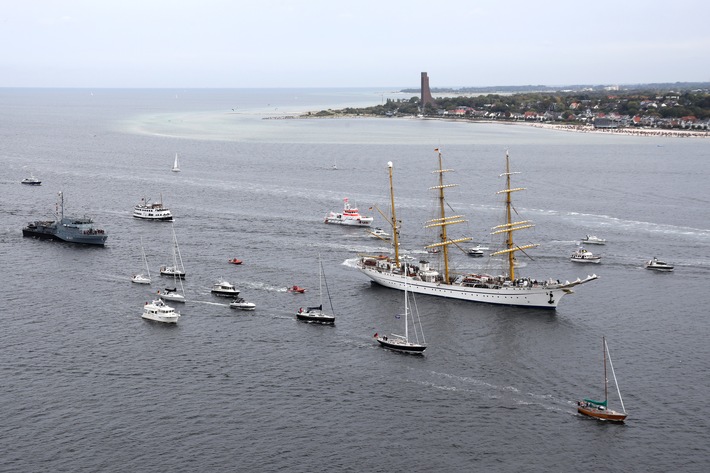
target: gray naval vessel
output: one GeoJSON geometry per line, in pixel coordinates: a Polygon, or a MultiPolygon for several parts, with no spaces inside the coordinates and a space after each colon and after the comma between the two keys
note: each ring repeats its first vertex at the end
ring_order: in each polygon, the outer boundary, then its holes
{"type": "Polygon", "coordinates": [[[57,221],[36,221],[29,223],[23,230],[23,237],[33,237],[41,239],[51,239],[79,244],[104,245],[108,237],[106,231],[96,226],[91,218],[85,216],[81,217],[64,216],[64,206],[63,193],[60,191],[59,196],[57,221]]]}

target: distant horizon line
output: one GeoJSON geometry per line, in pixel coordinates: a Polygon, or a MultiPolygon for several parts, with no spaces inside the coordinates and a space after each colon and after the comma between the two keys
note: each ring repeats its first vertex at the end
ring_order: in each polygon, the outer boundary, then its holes
{"type": "MultiPolygon", "coordinates": [[[[387,90],[391,92],[400,92],[420,90],[420,86],[352,86],[279,86],[267,87],[245,86],[241,87],[223,86],[191,86],[187,87],[173,86],[0,86],[0,89],[60,89],[125,90],[243,90],[247,89],[262,90],[295,89],[370,89],[387,90]]],[[[694,81],[677,81],[673,82],[646,82],[624,83],[601,83],[593,84],[589,83],[571,84],[533,84],[474,86],[437,86],[431,87],[432,91],[442,90],[455,91],[465,89],[475,90],[479,89],[488,91],[495,89],[549,88],[562,89],[576,88],[623,87],[666,86],[689,86],[710,87],[710,82],[694,81]]]]}

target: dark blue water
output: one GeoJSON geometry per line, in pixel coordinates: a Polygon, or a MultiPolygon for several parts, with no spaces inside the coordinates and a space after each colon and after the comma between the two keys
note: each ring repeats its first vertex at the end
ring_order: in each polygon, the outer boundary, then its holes
{"type": "MultiPolygon", "coordinates": [[[[298,111],[379,102],[386,92],[333,90],[136,91],[0,90],[0,166],[0,252],[3,328],[0,332],[0,404],[3,414],[1,471],[659,471],[706,471],[709,460],[708,286],[710,282],[710,140],[577,134],[516,126],[364,118],[325,120],[281,119],[298,111]],[[432,215],[431,190],[438,146],[459,187],[449,192],[453,206],[470,220],[460,231],[485,244],[503,215],[495,191],[501,189],[505,149],[509,149],[518,185],[529,190],[514,195],[520,218],[535,221],[536,228],[517,236],[519,243],[542,243],[518,269],[523,277],[571,279],[595,272],[601,277],[565,297],[555,312],[482,305],[420,296],[417,301],[429,347],[422,359],[388,352],[374,343],[374,332],[402,332],[394,315],[402,310],[402,293],[374,286],[352,266],[359,252],[388,249],[361,230],[323,225],[322,217],[348,197],[384,227],[384,221],[370,206],[388,207],[387,161],[395,162],[395,188],[405,250],[419,258],[432,237],[422,226],[432,215]],[[176,216],[175,229],[187,272],[185,304],[177,327],[149,323],[140,318],[143,304],[171,281],[158,277],[158,266],[171,262],[171,225],[133,220],[130,210],[142,197],[161,198],[176,216]],[[30,220],[51,217],[57,192],[65,192],[67,212],[91,215],[111,233],[106,248],[87,248],[22,238],[21,227],[30,220]],[[625,425],[611,425],[576,415],[575,399],[603,396],[601,336],[607,337],[629,419],[625,425]],[[337,318],[335,328],[298,323],[293,312],[318,300],[318,254],[322,259],[337,318]],[[232,282],[258,307],[254,313],[234,311],[208,291],[220,277],[232,282]],[[568,261],[577,241],[588,232],[610,240],[606,246],[589,248],[603,257],[602,265],[579,266],[568,261]],[[141,236],[154,279],[151,288],[130,283],[131,274],[141,271],[141,236]],[[657,274],[641,267],[653,255],[677,265],[675,273],[657,274]],[[30,172],[44,181],[40,188],[19,185],[30,172]],[[169,172],[175,152],[180,153],[182,173],[169,172]],[[285,292],[293,283],[310,288],[305,295],[285,292]],[[226,263],[233,256],[245,261],[240,267],[226,263]]],[[[459,270],[487,270],[488,260],[454,256],[459,270]]]]}

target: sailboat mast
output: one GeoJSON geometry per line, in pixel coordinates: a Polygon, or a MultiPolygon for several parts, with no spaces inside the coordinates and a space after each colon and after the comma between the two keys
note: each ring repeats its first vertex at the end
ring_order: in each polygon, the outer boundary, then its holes
{"type": "Polygon", "coordinates": [[[407,343],[409,342],[408,335],[408,305],[407,282],[407,265],[405,261],[404,268],[405,272],[404,285],[404,308],[405,330],[405,339],[407,343]]]}
{"type": "Polygon", "coordinates": [[[606,337],[602,337],[602,342],[604,346],[602,348],[604,351],[604,405],[608,407],[609,393],[609,379],[606,373],[606,337]]]}
{"type": "Polygon", "coordinates": [[[389,177],[390,190],[391,204],[391,223],[393,231],[393,239],[395,259],[395,263],[396,267],[400,267],[399,254],[399,230],[398,223],[396,217],[394,197],[393,182],[393,163],[388,161],[389,177]]]}
{"type": "Polygon", "coordinates": [[[526,188],[511,188],[511,175],[519,172],[510,172],[509,155],[506,151],[506,172],[500,175],[500,177],[506,176],[506,188],[496,193],[499,194],[505,194],[505,203],[506,215],[504,224],[494,227],[492,234],[506,233],[505,244],[505,249],[492,253],[491,256],[501,255],[505,254],[508,259],[508,272],[510,280],[515,280],[515,252],[537,247],[539,244],[531,244],[520,246],[515,245],[513,239],[513,232],[519,230],[530,228],[534,226],[530,221],[512,221],[514,209],[512,205],[512,200],[511,193],[524,190],[526,188]]]}
{"type": "MultiPolygon", "coordinates": [[[[437,149],[438,154],[439,172],[439,181],[438,185],[439,195],[440,220],[445,224],[441,225],[440,240],[443,244],[448,241],[447,234],[445,208],[445,201],[443,177],[443,171],[442,153],[437,149]]],[[[444,283],[449,284],[449,270],[448,249],[448,245],[443,245],[444,277],[444,283]]]]}
{"type": "Polygon", "coordinates": [[[323,274],[322,263],[319,254],[319,260],[318,258],[319,264],[319,300],[321,309],[322,311],[322,286],[323,274]]]}
{"type": "MultiPolygon", "coordinates": [[[[506,223],[510,229],[512,222],[512,205],[511,192],[506,192],[506,223]]],[[[514,251],[509,251],[508,253],[509,273],[511,281],[515,280],[514,267],[515,258],[514,251]]],[[[508,153],[506,151],[506,189],[511,189],[511,185],[509,159],[508,153]]],[[[513,248],[513,231],[508,231],[506,239],[506,248],[509,250],[513,248]]]]}
{"type": "Polygon", "coordinates": [[[453,240],[449,240],[447,234],[446,226],[466,222],[461,215],[451,216],[447,217],[445,210],[446,205],[445,198],[444,189],[457,186],[454,184],[444,184],[443,173],[453,171],[450,169],[443,169],[442,155],[438,148],[434,150],[438,153],[439,168],[432,172],[439,174],[438,181],[438,185],[431,187],[430,190],[437,190],[438,192],[440,218],[429,221],[425,228],[441,227],[439,236],[440,242],[429,245],[426,248],[434,248],[443,247],[443,256],[444,266],[443,283],[450,284],[448,249],[448,245],[460,243],[466,241],[470,241],[471,237],[466,237],[453,240]]]}

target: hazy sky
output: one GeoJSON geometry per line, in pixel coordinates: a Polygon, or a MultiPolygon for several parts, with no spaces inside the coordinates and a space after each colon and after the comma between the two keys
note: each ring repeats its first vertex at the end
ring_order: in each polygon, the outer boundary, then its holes
{"type": "Polygon", "coordinates": [[[622,84],[687,81],[710,81],[710,0],[663,1],[487,0],[248,0],[0,0],[0,87],[418,87],[420,72],[427,71],[432,87],[519,85],[622,84]]]}

